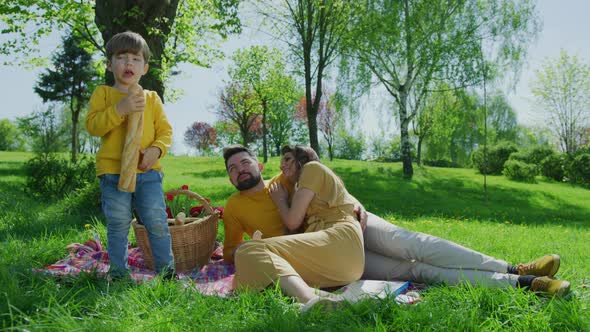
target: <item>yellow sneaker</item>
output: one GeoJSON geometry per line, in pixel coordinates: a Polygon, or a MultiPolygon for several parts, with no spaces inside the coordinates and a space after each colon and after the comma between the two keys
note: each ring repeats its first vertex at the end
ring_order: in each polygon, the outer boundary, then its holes
{"type": "Polygon", "coordinates": [[[530,288],[531,291],[539,292],[543,293],[547,295],[560,297],[568,293],[570,289],[570,284],[568,281],[562,280],[553,279],[549,277],[545,276],[541,276],[533,279],[530,288]]]}
{"type": "Polygon", "coordinates": [[[531,262],[525,264],[521,264],[517,265],[517,270],[519,275],[524,275],[547,276],[552,277],[556,274],[559,269],[560,265],[560,256],[555,254],[549,254],[551,255],[546,255],[531,262]]]}

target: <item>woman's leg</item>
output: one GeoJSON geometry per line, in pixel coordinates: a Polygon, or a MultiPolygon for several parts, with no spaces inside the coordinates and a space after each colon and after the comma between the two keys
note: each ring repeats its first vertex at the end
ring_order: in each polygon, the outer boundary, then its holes
{"type": "Polygon", "coordinates": [[[295,298],[301,303],[306,303],[316,296],[316,290],[308,286],[302,278],[298,276],[285,276],[279,278],[279,285],[283,293],[287,295],[295,298]]]}
{"type": "Polygon", "coordinates": [[[507,262],[483,254],[449,241],[427,234],[410,231],[392,224],[370,213],[365,232],[365,248],[374,253],[400,261],[410,262],[415,261],[438,267],[458,269],[486,271],[506,273],[508,266],[507,262]]]}
{"type": "Polygon", "coordinates": [[[241,245],[236,251],[235,256],[236,274],[234,278],[234,288],[244,287],[259,290],[278,280],[289,295],[296,296],[299,300],[307,299],[314,292],[312,287],[328,287],[344,285],[359,279],[362,274],[364,263],[364,257],[360,231],[344,231],[336,227],[321,231],[249,241],[241,245]]]}

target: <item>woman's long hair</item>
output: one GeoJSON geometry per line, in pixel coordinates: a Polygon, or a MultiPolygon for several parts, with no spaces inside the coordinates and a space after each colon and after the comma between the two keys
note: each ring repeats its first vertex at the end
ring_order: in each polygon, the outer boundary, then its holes
{"type": "Polygon", "coordinates": [[[317,154],[311,147],[303,145],[285,145],[281,151],[283,155],[289,152],[293,154],[299,170],[307,163],[311,161],[316,161],[321,162],[317,154]]]}

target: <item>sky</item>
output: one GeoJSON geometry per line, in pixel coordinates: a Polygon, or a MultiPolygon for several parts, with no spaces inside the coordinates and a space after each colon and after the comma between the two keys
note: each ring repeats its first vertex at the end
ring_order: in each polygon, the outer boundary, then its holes
{"type": "MultiPolygon", "coordinates": [[[[538,5],[539,14],[543,22],[543,26],[537,40],[530,45],[528,58],[523,68],[519,79],[513,90],[506,90],[509,101],[517,113],[519,123],[527,125],[542,125],[543,119],[538,107],[534,103],[529,84],[535,79],[535,70],[539,69],[545,59],[558,57],[561,49],[565,50],[571,55],[576,55],[584,62],[590,65],[590,20],[587,15],[590,11],[590,0],[539,0],[538,5]]],[[[183,154],[189,152],[182,142],[184,132],[194,121],[202,121],[212,123],[216,120],[215,107],[219,90],[227,78],[227,67],[230,62],[226,60],[216,63],[209,69],[186,65],[180,67],[183,74],[172,82],[171,87],[184,90],[183,96],[175,102],[166,103],[165,109],[174,131],[173,154],[183,154]]],[[[33,111],[42,107],[42,100],[32,91],[36,81],[43,68],[28,70],[22,68],[0,65],[0,98],[4,105],[0,113],[0,119],[7,118],[11,120],[28,115],[33,111]]],[[[246,28],[241,36],[230,38],[223,46],[222,50],[229,56],[234,51],[240,48],[258,44],[277,44],[269,36],[257,31],[251,22],[244,22],[254,28],[246,28]]],[[[392,117],[384,115],[382,102],[367,103],[359,120],[363,125],[365,132],[374,132],[378,128],[388,127],[381,119],[392,117]]],[[[59,48],[59,38],[55,36],[41,42],[42,51],[47,55],[59,48]]]]}

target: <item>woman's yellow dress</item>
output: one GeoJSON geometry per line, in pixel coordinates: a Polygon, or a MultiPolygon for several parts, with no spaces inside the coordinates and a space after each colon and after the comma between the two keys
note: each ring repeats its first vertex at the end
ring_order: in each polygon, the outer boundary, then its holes
{"type": "Polygon", "coordinates": [[[341,180],[329,168],[318,162],[309,162],[303,166],[297,187],[312,190],[315,194],[306,212],[306,227],[304,233],[250,241],[241,245],[235,253],[236,274],[234,280],[234,288],[247,288],[259,290],[285,276],[299,276],[312,287],[329,287],[345,285],[360,278],[364,267],[364,255],[362,231],[353,211],[356,200],[348,193],[341,180]]]}

